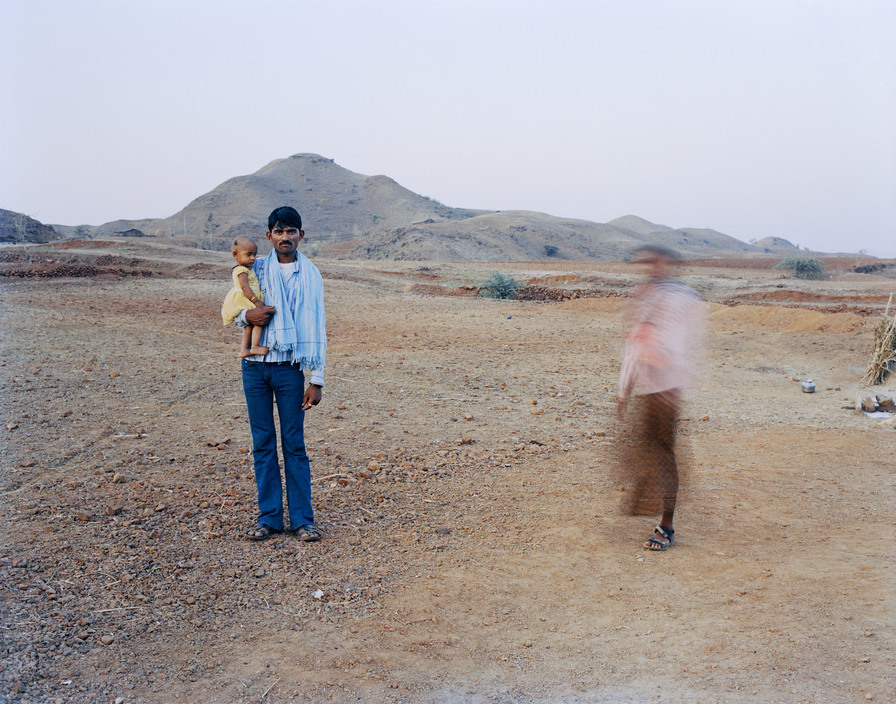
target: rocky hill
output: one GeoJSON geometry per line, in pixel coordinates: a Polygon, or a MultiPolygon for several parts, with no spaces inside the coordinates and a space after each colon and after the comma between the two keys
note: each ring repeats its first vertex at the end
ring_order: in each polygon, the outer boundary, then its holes
{"type": "Polygon", "coordinates": [[[294,205],[302,215],[308,235],[308,244],[320,246],[356,239],[370,232],[424,220],[455,221],[471,217],[483,211],[452,208],[406,189],[387,176],[365,176],[348,170],[323,157],[313,154],[299,154],[274,161],[253,174],[229,179],[211,191],[195,199],[179,212],[161,220],[115,221],[95,228],[96,236],[112,236],[130,229],[136,229],[148,235],[191,240],[206,248],[225,250],[236,235],[250,235],[260,240],[266,230],[266,219],[269,212],[280,205],[294,205]]]}
{"type": "Polygon", "coordinates": [[[639,244],[654,243],[666,245],[689,257],[761,255],[793,245],[778,238],[767,238],[754,246],[707,228],[672,228],[629,215],[604,224],[527,211],[486,211],[450,207],[406,189],[387,176],[367,176],[350,171],[317,154],[298,154],[271,162],[253,174],[231,178],[166,219],[118,220],[94,227],[53,226],[61,236],[127,237],[146,236],[166,239],[175,244],[220,250],[227,249],[235,235],[251,235],[258,241],[262,254],[269,250],[263,238],[267,214],[278,205],[294,205],[302,214],[307,234],[304,250],[314,255],[347,258],[399,260],[484,261],[539,260],[547,259],[622,260],[639,244]]]}
{"type": "Polygon", "coordinates": [[[59,239],[59,234],[50,226],[42,223],[24,214],[8,210],[0,209],[0,242],[9,243],[41,243],[59,239]]]}
{"type": "Polygon", "coordinates": [[[754,247],[733,238],[711,230],[699,229],[676,229],[652,223],[634,216],[628,216],[603,224],[582,220],[566,219],[529,211],[500,211],[481,215],[457,222],[423,222],[370,234],[358,240],[349,256],[356,259],[461,261],[519,261],[552,259],[619,261],[626,258],[636,246],[649,243],[663,244],[688,257],[728,256],[755,251],[754,247]]]}

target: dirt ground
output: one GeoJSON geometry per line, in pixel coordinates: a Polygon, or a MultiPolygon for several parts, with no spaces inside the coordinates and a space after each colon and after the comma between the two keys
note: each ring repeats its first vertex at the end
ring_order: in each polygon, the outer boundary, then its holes
{"type": "Polygon", "coordinates": [[[218,308],[230,284],[226,255],[141,245],[32,250],[41,262],[8,259],[2,286],[2,453],[0,457],[0,626],[3,636],[0,702],[484,702],[893,702],[896,698],[896,569],[892,544],[896,519],[896,435],[893,424],[851,411],[870,352],[872,331],[896,280],[870,274],[842,275],[820,282],[793,281],[772,270],[701,266],[684,269],[685,280],[712,302],[703,387],[691,394],[681,426],[682,450],[692,469],[676,518],[677,545],[664,554],[641,549],[655,522],[619,514],[623,492],[613,467],[622,300],[638,276],[629,265],[571,262],[498,265],[319,261],[327,297],[329,348],[324,403],[305,417],[321,543],[304,544],[285,534],[259,544],[239,539],[256,517],[249,434],[239,377],[237,331],[221,327],[218,308]],[[597,293],[548,302],[491,300],[467,294],[496,269],[545,287],[597,293]],[[814,378],[818,393],[801,394],[799,380],[814,378]]]}

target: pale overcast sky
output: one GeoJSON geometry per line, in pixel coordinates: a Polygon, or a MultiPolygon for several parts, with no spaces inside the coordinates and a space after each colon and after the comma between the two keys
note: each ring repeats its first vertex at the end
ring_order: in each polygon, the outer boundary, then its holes
{"type": "Polygon", "coordinates": [[[629,213],[672,227],[710,227],[746,241],[773,235],[822,251],[868,251],[896,256],[896,4],[891,0],[779,0],[383,1],[0,0],[0,87],[0,207],[30,214],[49,224],[99,224],[116,218],[166,217],[230,177],[252,173],[272,160],[303,152],[319,153],[361,174],[386,174],[410,189],[453,206],[492,209],[525,209],[603,222],[629,213]]]}

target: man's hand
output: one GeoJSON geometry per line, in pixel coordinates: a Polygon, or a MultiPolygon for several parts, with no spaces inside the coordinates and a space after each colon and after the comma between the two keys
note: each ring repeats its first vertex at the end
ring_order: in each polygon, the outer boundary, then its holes
{"type": "Polygon", "coordinates": [[[307,387],[303,398],[302,409],[304,411],[308,411],[311,407],[319,404],[322,398],[322,387],[312,384],[307,387]]]}
{"type": "Polygon", "coordinates": [[[254,326],[258,326],[262,327],[266,325],[275,312],[275,307],[273,306],[262,305],[255,308],[247,310],[245,316],[246,322],[254,326]]]}
{"type": "Polygon", "coordinates": [[[627,405],[627,397],[623,396],[617,396],[617,414],[618,418],[622,419],[625,413],[627,405]]]}

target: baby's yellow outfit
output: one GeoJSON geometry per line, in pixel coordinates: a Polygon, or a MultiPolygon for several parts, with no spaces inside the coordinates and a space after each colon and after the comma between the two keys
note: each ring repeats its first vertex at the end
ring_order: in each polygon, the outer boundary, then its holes
{"type": "Polygon", "coordinates": [[[252,270],[244,266],[238,265],[233,268],[232,277],[234,288],[229,291],[223,303],[221,311],[224,326],[230,325],[241,311],[257,307],[243,294],[238,278],[241,273],[247,273],[249,286],[261,304],[264,299],[260,287],[259,280],[252,270]]]}

